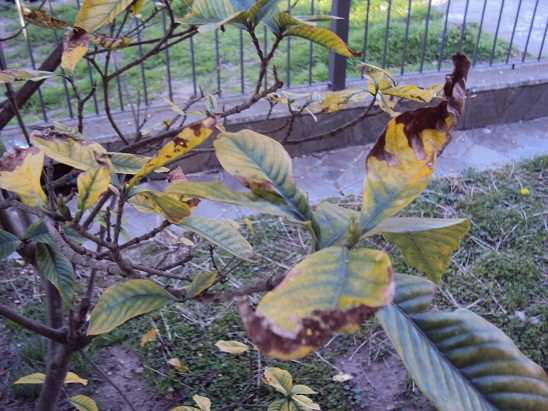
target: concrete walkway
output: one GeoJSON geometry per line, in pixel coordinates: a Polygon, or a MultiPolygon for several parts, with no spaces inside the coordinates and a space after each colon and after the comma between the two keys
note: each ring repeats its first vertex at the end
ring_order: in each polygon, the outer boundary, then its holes
{"type": "MultiPolygon", "coordinates": [[[[498,167],[509,162],[529,158],[542,154],[548,154],[548,116],[540,119],[530,121],[470,130],[456,131],[453,140],[438,159],[434,177],[453,176],[470,167],[479,170],[498,167]]],[[[307,191],[312,204],[318,204],[322,199],[330,197],[340,197],[353,194],[361,194],[364,175],[364,163],[366,154],[371,145],[367,147],[349,147],[333,151],[313,154],[293,159],[293,173],[296,184],[307,191]]],[[[248,209],[225,204],[220,204],[203,200],[192,215],[219,219],[225,217],[234,219],[244,217],[254,212],[248,209]]],[[[140,235],[163,222],[161,217],[140,213],[127,206],[128,231],[133,235],[140,235]]],[[[221,170],[188,175],[189,181],[220,181],[230,188],[241,191],[246,191],[232,176],[221,170]]],[[[167,183],[163,181],[154,181],[146,183],[149,188],[161,191],[165,189],[167,183]]]]}

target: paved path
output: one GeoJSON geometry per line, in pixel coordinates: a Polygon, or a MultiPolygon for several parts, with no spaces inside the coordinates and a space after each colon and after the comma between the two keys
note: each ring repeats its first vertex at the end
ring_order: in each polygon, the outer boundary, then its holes
{"type": "MultiPolygon", "coordinates": [[[[471,167],[479,170],[499,167],[505,163],[548,153],[548,117],[531,121],[495,126],[479,129],[456,131],[452,142],[438,159],[434,176],[441,177],[456,174],[471,167]]],[[[328,152],[313,154],[293,159],[293,172],[296,184],[306,190],[312,203],[317,204],[323,199],[329,197],[340,197],[352,194],[360,194],[362,190],[365,155],[369,147],[350,147],[328,152]]],[[[251,210],[234,206],[207,201],[203,201],[192,213],[197,216],[216,218],[226,217],[235,219],[251,214],[251,210]]],[[[139,213],[128,206],[126,218],[129,223],[129,231],[135,235],[143,234],[162,222],[161,217],[139,213]]],[[[188,175],[190,181],[220,181],[228,187],[242,191],[246,191],[234,178],[223,171],[216,171],[188,175]]],[[[163,181],[147,182],[148,187],[162,192],[167,184],[163,181]]]]}

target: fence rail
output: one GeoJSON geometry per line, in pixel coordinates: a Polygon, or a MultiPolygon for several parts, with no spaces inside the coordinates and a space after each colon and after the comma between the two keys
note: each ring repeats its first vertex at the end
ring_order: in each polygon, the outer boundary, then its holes
{"type": "MultiPolygon", "coordinates": [[[[290,11],[293,15],[316,14],[333,14],[344,19],[331,21],[331,29],[353,48],[363,50],[361,58],[349,59],[327,52],[319,46],[298,38],[287,38],[274,61],[286,88],[326,81],[333,90],[343,89],[347,79],[361,77],[356,64],[362,61],[401,73],[443,70],[451,66],[449,57],[458,50],[469,56],[473,66],[501,64],[510,65],[543,60],[548,26],[548,2],[538,0],[335,0],[331,2],[316,0],[301,0],[290,11]]],[[[161,97],[165,96],[174,101],[184,100],[202,90],[210,94],[249,94],[259,66],[249,39],[238,29],[227,28],[226,32],[219,32],[206,36],[199,35],[172,47],[114,80],[109,101],[112,108],[124,111],[136,105],[149,106],[165,104],[161,97]]],[[[51,48],[52,43],[58,44],[62,39],[55,31],[47,39],[43,34],[45,30],[23,25],[21,0],[15,0],[15,5],[4,5],[0,18],[0,60],[4,68],[30,67],[36,70],[51,48]],[[10,34],[20,28],[22,33],[10,39],[10,34]]],[[[22,110],[27,121],[48,121],[54,118],[74,117],[73,99],[67,81],[61,77],[46,82],[22,110]]],[[[62,3],[57,0],[44,0],[42,7],[55,16],[74,17],[80,0],[73,4],[62,3]]],[[[74,73],[81,91],[89,91],[97,77],[88,61],[74,73]]],[[[137,40],[164,33],[166,29],[166,14],[158,13],[158,24],[148,27],[137,40]]],[[[120,51],[113,58],[113,67],[147,52],[147,45],[140,45],[135,52],[120,51]]],[[[101,98],[96,92],[88,114],[100,114],[101,98]]],[[[272,44],[273,39],[265,28],[259,32],[260,40],[265,48],[272,44]]],[[[265,79],[265,88],[274,80],[270,74],[265,79]]],[[[287,0],[287,8],[296,2],[287,0]]]]}

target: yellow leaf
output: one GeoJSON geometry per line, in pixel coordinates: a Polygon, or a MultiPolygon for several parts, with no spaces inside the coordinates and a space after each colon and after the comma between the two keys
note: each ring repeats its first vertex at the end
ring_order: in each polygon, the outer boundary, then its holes
{"type": "Polygon", "coordinates": [[[262,378],[265,383],[271,386],[279,392],[287,396],[292,392],[293,384],[292,376],[288,371],[275,367],[267,367],[265,370],[262,378]]]}
{"type": "Polygon", "coordinates": [[[197,275],[188,287],[185,298],[188,300],[200,295],[203,291],[212,286],[215,281],[216,276],[218,271],[214,271],[208,272],[203,272],[197,275]]]}
{"type": "Polygon", "coordinates": [[[193,399],[201,410],[204,411],[210,411],[211,405],[211,401],[206,397],[201,396],[197,395],[193,395],[193,399]]]}
{"type": "Polygon", "coordinates": [[[181,361],[177,358],[172,358],[167,361],[167,362],[169,366],[173,368],[177,371],[181,373],[183,373],[189,371],[189,368],[181,363],[181,361]]]}
{"type": "Polygon", "coordinates": [[[131,14],[135,16],[136,15],[141,11],[144,5],[145,0],[133,0],[133,1],[129,7],[128,10],[131,14]]]}
{"type": "Polygon", "coordinates": [[[142,337],[140,345],[142,348],[146,343],[155,341],[159,331],[158,329],[152,329],[148,331],[142,336],[142,337]]]}
{"type": "Polygon", "coordinates": [[[63,42],[63,51],[61,63],[61,67],[66,70],[73,72],[78,62],[84,57],[88,50],[88,46],[89,34],[84,30],[78,27],[75,27],[66,33],[63,42]]]}
{"type": "Polygon", "coordinates": [[[110,163],[109,156],[106,151],[100,144],[92,143],[82,140],[78,140],[71,136],[64,133],[58,133],[47,130],[42,132],[34,131],[31,135],[31,139],[35,145],[39,147],[49,158],[77,169],[86,171],[88,169],[97,167],[97,160],[110,163]]]}
{"type": "Polygon", "coordinates": [[[174,140],[162,147],[156,155],[149,160],[129,182],[128,189],[132,187],[138,181],[155,169],[173,161],[177,159],[204,141],[212,132],[215,127],[217,121],[217,117],[210,117],[200,123],[194,124],[182,130],[174,140]]]}
{"type": "Polygon", "coordinates": [[[131,197],[128,201],[133,207],[142,212],[153,214],[159,214],[173,224],[179,224],[186,218],[191,215],[190,205],[185,202],[179,200],[167,194],[162,193],[150,190],[151,191],[143,191],[131,197]]]}
{"type": "Polygon", "coordinates": [[[94,400],[86,396],[82,395],[77,395],[66,399],[68,402],[80,411],[99,411],[97,405],[94,400]]]}
{"type": "Polygon", "coordinates": [[[0,161],[0,188],[13,192],[17,195],[23,203],[31,207],[45,207],[46,201],[46,196],[40,185],[40,178],[42,171],[44,157],[44,153],[37,147],[32,147],[28,149],[15,149],[15,151],[9,154],[5,154],[0,161]]]}
{"type": "Polygon", "coordinates": [[[215,345],[218,349],[224,352],[231,354],[240,354],[248,350],[249,348],[246,344],[236,341],[229,341],[219,340],[215,345]]]}
{"type": "Polygon", "coordinates": [[[353,88],[335,92],[325,92],[316,97],[321,101],[310,106],[309,109],[314,112],[331,113],[337,111],[353,102],[358,102],[363,100],[372,94],[366,90],[357,88],[353,88]]]}
{"type": "Polygon", "coordinates": [[[340,372],[333,376],[332,379],[333,381],[338,382],[345,382],[350,380],[354,378],[352,377],[354,376],[340,372]]]}
{"type": "Polygon", "coordinates": [[[66,377],[65,380],[65,384],[70,383],[78,383],[83,385],[87,385],[88,384],[88,380],[80,378],[79,376],[72,372],[68,372],[66,377]]]}
{"type": "Polygon", "coordinates": [[[182,116],[185,116],[186,114],[179,106],[164,96],[163,98],[166,103],[169,104],[173,111],[182,116]]]}
{"type": "Polygon", "coordinates": [[[313,401],[309,398],[304,395],[292,395],[291,397],[292,401],[294,401],[298,405],[302,407],[307,407],[304,409],[313,410],[321,410],[321,409],[318,404],[313,401]]]}
{"type": "Polygon", "coordinates": [[[246,217],[245,219],[244,217],[244,221],[247,227],[251,234],[254,234],[254,232],[252,224],[250,219],[246,217]]]}
{"type": "Polygon", "coordinates": [[[411,85],[404,85],[383,89],[379,89],[382,94],[403,98],[408,100],[413,101],[424,103],[428,103],[435,97],[434,93],[428,90],[424,89],[411,85]]]}
{"type": "Polygon", "coordinates": [[[79,175],[77,179],[78,197],[78,209],[79,213],[82,213],[93,205],[100,197],[104,193],[108,190],[110,179],[110,169],[109,165],[101,161],[98,161],[98,167],[89,170],[79,175]]]}
{"type": "Polygon", "coordinates": [[[111,22],[131,4],[132,4],[133,0],[84,0],[75,21],[74,26],[84,28],[87,32],[91,33],[111,22]]]}

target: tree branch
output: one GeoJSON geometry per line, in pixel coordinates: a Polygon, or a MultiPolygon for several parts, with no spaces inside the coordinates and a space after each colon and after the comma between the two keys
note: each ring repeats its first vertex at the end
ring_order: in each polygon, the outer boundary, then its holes
{"type": "Polygon", "coordinates": [[[0,304],[0,315],[14,322],[22,327],[42,336],[61,344],[67,344],[67,333],[66,329],[55,329],[34,321],[12,310],[6,306],[0,304]]]}

